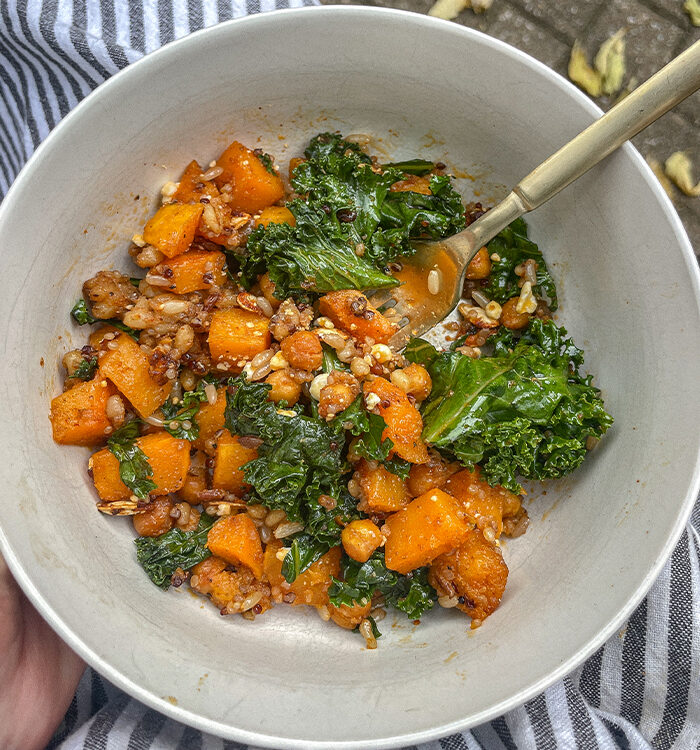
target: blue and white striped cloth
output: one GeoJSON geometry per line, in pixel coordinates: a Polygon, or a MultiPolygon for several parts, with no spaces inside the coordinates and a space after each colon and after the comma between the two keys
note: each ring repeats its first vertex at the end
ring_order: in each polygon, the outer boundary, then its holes
{"type": "MultiPolygon", "coordinates": [[[[678,546],[651,591],[624,628],[578,670],[520,708],[468,732],[421,746],[418,750],[518,750],[623,749],[636,750],[688,750],[700,747],[700,509],[698,505],[678,546]]],[[[109,76],[163,44],[206,26],[259,11],[310,4],[315,0],[0,0],[0,199],[5,194],[22,165],[57,122],[87,94],[109,76]]],[[[242,745],[210,736],[177,723],[134,701],[88,668],[65,717],[49,747],[64,750],[238,750],[242,745]]]]}

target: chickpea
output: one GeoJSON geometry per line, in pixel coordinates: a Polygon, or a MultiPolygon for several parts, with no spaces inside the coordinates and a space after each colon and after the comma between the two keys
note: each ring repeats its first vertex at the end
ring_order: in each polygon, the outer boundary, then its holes
{"type": "Polygon", "coordinates": [[[198,526],[200,518],[200,511],[185,502],[179,503],[175,506],[180,512],[180,516],[176,520],[176,525],[184,531],[189,532],[194,531],[198,526]]]}
{"type": "Polygon", "coordinates": [[[323,350],[318,336],[314,332],[302,330],[296,332],[284,339],[281,343],[281,349],[285,358],[293,368],[309,371],[313,371],[320,368],[323,363],[323,350]]]}
{"type": "Polygon", "coordinates": [[[319,408],[319,414],[322,418],[327,419],[332,417],[348,408],[353,403],[355,396],[351,388],[347,385],[340,383],[341,384],[328,385],[320,391],[319,408]]]}
{"type": "Polygon", "coordinates": [[[265,382],[273,386],[268,395],[269,400],[276,402],[284,400],[290,406],[296,404],[301,394],[301,385],[291,378],[285,370],[279,370],[272,373],[266,378],[265,382]]]}
{"type": "Polygon", "coordinates": [[[492,266],[488,251],[486,247],[482,247],[474,256],[468,265],[466,273],[466,278],[470,280],[481,280],[487,278],[491,271],[492,266]]]}
{"type": "Polygon", "coordinates": [[[503,305],[500,321],[505,327],[514,330],[521,329],[528,325],[530,317],[529,313],[520,313],[516,310],[519,299],[517,296],[510,299],[503,305]]]}
{"type": "Polygon", "coordinates": [[[184,484],[177,494],[178,498],[192,505],[197,505],[201,502],[200,493],[207,489],[205,476],[201,475],[196,475],[192,473],[188,473],[185,478],[184,484]]]}
{"type": "Polygon", "coordinates": [[[138,514],[133,516],[133,525],[135,530],[139,536],[155,537],[167,532],[173,527],[174,520],[170,513],[173,508],[173,503],[167,496],[155,498],[147,507],[144,513],[138,514]]]}
{"type": "Polygon", "coordinates": [[[391,382],[406,393],[413,396],[418,401],[424,401],[428,396],[432,388],[432,381],[430,376],[426,369],[420,365],[411,362],[406,368],[394,370],[390,376],[391,382]]]}
{"type": "Polygon", "coordinates": [[[360,388],[357,379],[350,373],[334,369],[328,376],[327,385],[320,390],[319,399],[319,415],[325,419],[333,417],[350,406],[359,393],[360,388]]]}
{"type": "Polygon", "coordinates": [[[68,376],[70,376],[74,374],[83,361],[83,357],[79,349],[75,349],[67,352],[62,359],[62,363],[68,376]]]}
{"type": "Polygon", "coordinates": [[[274,296],[275,284],[271,280],[268,273],[264,273],[259,279],[259,286],[263,296],[269,302],[273,309],[277,309],[282,302],[274,296]]]}
{"type": "Polygon", "coordinates": [[[353,606],[343,605],[336,607],[333,604],[329,605],[330,616],[334,623],[344,628],[352,630],[358,626],[370,613],[372,607],[371,601],[362,606],[354,602],[353,606]]]}

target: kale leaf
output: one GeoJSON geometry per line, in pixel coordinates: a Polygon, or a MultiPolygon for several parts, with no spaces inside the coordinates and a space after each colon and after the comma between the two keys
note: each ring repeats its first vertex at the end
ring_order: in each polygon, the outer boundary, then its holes
{"type": "Polygon", "coordinates": [[[382,441],[382,436],[386,426],[385,420],[379,415],[365,409],[362,395],[359,395],[350,406],[334,418],[334,423],[347,430],[354,436],[358,438],[354,444],[353,451],[358,455],[368,459],[383,462],[387,460],[389,453],[393,447],[393,442],[388,438],[382,441]]]}
{"type": "Polygon", "coordinates": [[[98,363],[97,358],[93,356],[89,359],[83,359],[73,374],[68,377],[73,379],[90,380],[94,375],[98,367],[98,363]]]}
{"type": "Polygon", "coordinates": [[[488,243],[488,251],[492,258],[492,266],[487,285],[482,289],[485,295],[500,303],[520,294],[518,284],[519,278],[515,273],[515,268],[529,259],[535,260],[537,264],[536,276],[538,284],[532,289],[541,298],[546,292],[551,310],[556,310],[558,306],[556,287],[547,267],[542,254],[537,245],[528,238],[527,224],[521,217],[513,222],[488,243]],[[493,261],[494,253],[499,259],[493,261]]]}
{"type": "Polygon", "coordinates": [[[281,573],[288,583],[292,583],[299,575],[327,552],[330,548],[327,544],[320,542],[309,534],[304,533],[296,536],[293,540],[289,551],[283,561],[281,573]]]}
{"type": "Polygon", "coordinates": [[[423,237],[439,238],[460,231],[464,226],[464,205],[447,176],[432,176],[430,182],[431,196],[410,191],[392,192],[390,187],[404,178],[405,168],[391,166],[375,171],[369,158],[354,144],[344,140],[339,134],[323,133],[313,138],[305,152],[307,159],[296,168],[292,177],[292,184],[297,193],[306,194],[308,202],[327,207],[329,216],[341,222],[339,228],[354,248],[361,244],[364,249],[364,258],[368,258],[380,268],[400,255],[410,255],[414,251],[408,240],[423,237]]]}
{"type": "Polygon", "coordinates": [[[268,172],[273,175],[277,176],[274,166],[272,157],[268,154],[262,151],[259,153],[256,152],[257,159],[258,158],[268,172]]]}
{"type": "Polygon", "coordinates": [[[89,311],[87,304],[82,297],[73,307],[70,314],[79,325],[99,323],[110,325],[126,333],[136,340],[139,338],[140,332],[127,326],[121,321],[117,319],[106,319],[104,320],[95,318],[89,311]]]}
{"type": "Polygon", "coordinates": [[[522,489],[516,478],[542,479],[560,477],[575,470],[585,458],[587,438],[602,436],[612,423],[597,389],[592,386],[591,377],[579,374],[584,355],[554,322],[532,319],[527,330],[517,343],[507,337],[497,341],[497,355],[474,360],[455,352],[439,353],[421,339],[410,343],[405,353],[406,357],[427,367],[433,382],[432,395],[423,403],[424,439],[444,452],[453,455],[466,466],[480,465],[490,484],[500,484],[516,493],[522,489]]]}
{"type": "Polygon", "coordinates": [[[254,284],[260,274],[267,271],[275,286],[275,295],[281,299],[294,295],[305,295],[349,288],[362,290],[394,287],[398,282],[378,269],[367,260],[357,255],[340,229],[340,223],[336,217],[330,217],[319,207],[297,199],[289,203],[288,207],[295,216],[296,226],[274,223],[256,228],[249,237],[245,255],[240,258],[241,283],[248,288],[254,284]]]}
{"type": "Polygon", "coordinates": [[[387,470],[406,480],[410,469],[410,463],[396,456],[389,458],[389,454],[393,446],[393,441],[389,438],[382,439],[386,424],[385,420],[379,415],[364,409],[362,396],[358,396],[348,408],[335,417],[334,422],[340,425],[358,439],[353,443],[353,452],[369,460],[381,462],[387,470]]]}
{"type": "Polygon", "coordinates": [[[402,611],[411,619],[416,619],[433,607],[436,597],[434,589],[428,584],[426,568],[420,568],[406,575],[399,574],[386,568],[383,551],[377,551],[364,563],[360,563],[344,555],[341,565],[343,580],[333,579],[329,592],[330,601],[335,606],[365,605],[370,601],[375,592],[383,594],[387,605],[392,606],[402,611]]]}
{"type": "Polygon", "coordinates": [[[137,559],[153,583],[166,591],[169,587],[172,576],[178,567],[187,570],[212,555],[207,546],[207,538],[209,529],[217,519],[202,512],[197,528],[189,532],[176,528],[157,537],[141,537],[136,539],[137,559]]]}
{"type": "Polygon", "coordinates": [[[150,492],[156,489],[156,485],[151,478],[153,473],[147,457],[141,449],[137,446],[135,441],[138,436],[138,430],[139,420],[132,420],[113,432],[107,442],[107,447],[118,460],[120,477],[123,483],[140,499],[147,499],[150,492]]]}
{"type": "Polygon", "coordinates": [[[251,485],[254,501],[273,509],[284,509],[290,521],[305,521],[308,513],[307,503],[325,493],[337,499],[339,477],[347,469],[343,456],[344,436],[338,428],[323,421],[291,410],[280,410],[266,398],[270,388],[269,384],[247,382],[242,376],[231,382],[235,393],[227,392],[227,404],[225,412],[225,423],[230,432],[242,436],[254,436],[264,440],[258,449],[258,457],[244,466],[244,478],[251,485]]]}
{"type": "Polygon", "coordinates": [[[408,174],[420,176],[427,174],[436,168],[436,164],[433,162],[421,159],[414,159],[405,161],[391,163],[383,165],[384,170],[391,168],[396,169],[405,174],[408,174]]]}
{"type": "Polygon", "coordinates": [[[181,409],[180,405],[176,405],[169,399],[161,406],[164,422],[163,426],[165,430],[175,438],[191,441],[196,440],[199,434],[199,426],[194,418],[199,409],[200,403],[198,402],[186,408],[181,409]]]}
{"type": "Polygon", "coordinates": [[[464,227],[464,208],[460,197],[446,176],[432,176],[430,180],[431,194],[389,190],[393,184],[403,179],[408,168],[388,167],[383,170],[374,168],[371,161],[356,144],[343,140],[339,134],[323,133],[313,138],[305,152],[307,159],[296,167],[292,176],[292,187],[303,197],[289,202],[287,206],[295,217],[296,225],[274,224],[258,228],[250,235],[245,254],[239,257],[242,283],[248,287],[255,283],[258,275],[267,270],[276,286],[276,296],[283,298],[291,294],[321,293],[341,289],[377,289],[396,285],[397,281],[383,272],[387,263],[399,256],[412,254],[411,239],[426,237],[436,238],[455,233],[464,227]]]}

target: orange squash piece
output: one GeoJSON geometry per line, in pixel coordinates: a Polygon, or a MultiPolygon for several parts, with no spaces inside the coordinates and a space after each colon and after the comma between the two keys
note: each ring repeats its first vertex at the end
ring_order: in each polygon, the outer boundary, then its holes
{"type": "Polygon", "coordinates": [[[411,499],[404,482],[399,476],[388,471],[384,466],[378,465],[372,470],[366,460],[362,459],[358,464],[356,469],[355,478],[360,484],[361,493],[358,509],[367,513],[377,513],[382,514],[395,512],[407,506],[411,499]]]}
{"type": "Polygon", "coordinates": [[[421,437],[423,426],[422,418],[419,411],[411,402],[405,392],[387,380],[381,377],[377,377],[370,383],[365,383],[364,388],[365,395],[374,394],[380,399],[377,408],[387,425],[384,431],[382,439],[390,438],[394,444],[393,451],[402,458],[412,463],[426,463],[429,459],[427,448],[421,437]]]}
{"type": "Polygon", "coordinates": [[[258,580],[262,579],[263,571],[263,552],[259,533],[251,517],[244,513],[225,517],[217,521],[208,532],[207,545],[212,554],[235,566],[243,565],[249,568],[258,580]]]}
{"type": "Polygon", "coordinates": [[[116,389],[99,372],[93,380],[77,385],[54,398],[51,403],[49,418],[52,424],[53,438],[56,443],[68,445],[90,445],[106,440],[105,429],[112,427],[106,415],[106,405],[108,398],[116,393],[116,389]]]}
{"type": "MultiPolygon", "coordinates": [[[[151,492],[151,496],[165,495],[177,491],[183,486],[190,464],[190,442],[173,437],[165,431],[160,431],[138,438],[135,442],[146,456],[152,471],[151,479],[156,485],[156,489],[151,492]]],[[[105,503],[128,499],[132,495],[131,491],[121,480],[119,472],[119,462],[109,449],[105,448],[92,455],[89,461],[89,466],[98,495],[105,503]]]]}
{"type": "Polygon", "coordinates": [[[451,476],[442,488],[457,499],[461,504],[468,517],[483,531],[488,525],[494,530],[496,537],[501,535],[503,528],[503,517],[515,514],[520,507],[520,500],[517,495],[500,486],[493,487],[481,478],[479,470],[477,466],[474,472],[465,469],[451,476]]]}
{"type": "Polygon", "coordinates": [[[373,306],[361,292],[353,290],[342,290],[328,293],[319,299],[319,309],[321,314],[331,319],[337,328],[341,329],[359,341],[365,341],[370,338],[376,343],[387,343],[398,330],[398,326],[387,319],[373,306]]]}
{"type": "Polygon", "coordinates": [[[173,385],[169,383],[161,385],[150,375],[148,357],[129,335],[123,333],[113,340],[116,344],[116,349],[108,349],[100,354],[99,365],[101,373],[112,381],[117,388],[131,403],[142,418],[147,418],[166,401],[173,385]]]}
{"type": "MultiPolygon", "coordinates": [[[[455,473],[458,465],[446,463],[439,455],[430,454],[428,462],[423,464],[415,464],[411,466],[406,482],[407,489],[411,497],[416,497],[434,488],[442,488],[445,483],[450,476],[455,473]]],[[[449,494],[453,494],[447,490],[449,494]]]]}
{"type": "Polygon", "coordinates": [[[110,333],[113,333],[116,337],[122,332],[113,326],[109,325],[102,325],[90,333],[88,341],[90,346],[97,351],[100,349],[105,336],[110,333]]]}
{"type": "Polygon", "coordinates": [[[265,576],[273,588],[281,588],[296,595],[292,605],[308,605],[317,607],[329,605],[328,590],[331,584],[331,576],[338,578],[340,571],[341,547],[332,548],[303,572],[289,585],[281,575],[282,561],[277,558],[277,553],[283,546],[279,540],[271,540],[266,547],[264,557],[264,566],[265,576]]]}
{"type": "Polygon", "coordinates": [[[456,499],[439,489],[435,489],[415,499],[404,509],[390,516],[385,523],[384,532],[387,538],[385,545],[385,560],[387,568],[403,574],[432,562],[435,558],[456,548],[463,542],[472,526],[467,519],[459,503],[456,499]]]}
{"type": "Polygon", "coordinates": [[[277,174],[270,173],[262,162],[254,152],[235,140],[220,156],[217,160],[217,166],[223,167],[223,173],[214,180],[220,189],[226,183],[231,184],[231,190],[232,199],[230,205],[232,209],[252,214],[257,212],[279,201],[284,196],[284,189],[283,182],[277,174]]]}
{"type": "Polygon", "coordinates": [[[295,227],[296,220],[291,211],[287,207],[273,206],[269,206],[261,211],[260,215],[255,220],[255,226],[267,226],[272,223],[280,224],[285,223],[295,227]]]}
{"type": "MultiPolygon", "coordinates": [[[[485,540],[482,534],[476,529],[471,529],[456,550],[442,555],[433,561],[428,573],[428,582],[435,588],[439,596],[458,597],[457,607],[475,620],[480,621],[486,618],[498,608],[506,586],[508,575],[508,569],[499,548],[485,540]]],[[[481,623],[472,623],[473,628],[481,623]]]]}
{"type": "Polygon", "coordinates": [[[217,251],[193,250],[164,261],[153,268],[149,273],[169,279],[170,284],[159,288],[179,294],[186,294],[195,291],[209,289],[213,286],[220,286],[224,283],[226,276],[224,269],[226,261],[224,253],[217,251]]]}
{"type": "Polygon", "coordinates": [[[226,396],[226,388],[222,387],[217,389],[217,397],[215,403],[210,405],[209,401],[202,403],[194,418],[199,428],[198,438],[193,442],[193,446],[199,450],[207,451],[207,445],[215,436],[218,431],[224,428],[225,420],[226,396]]]}
{"type": "Polygon", "coordinates": [[[169,259],[187,251],[192,244],[203,210],[203,205],[179,204],[173,203],[163,205],[147,223],[144,229],[143,236],[145,242],[153,246],[169,259]]]}
{"type": "Polygon", "coordinates": [[[172,195],[172,199],[177,202],[199,204],[201,197],[207,197],[212,198],[220,195],[219,191],[215,184],[210,181],[202,181],[201,176],[204,171],[197,161],[193,160],[187,165],[179,182],[177,191],[172,195]]]}
{"type": "Polygon", "coordinates": [[[237,436],[232,436],[226,430],[219,439],[217,444],[212,482],[213,487],[225,490],[237,494],[241,494],[247,490],[249,486],[245,483],[243,469],[244,465],[258,457],[257,450],[241,445],[237,436]]]}
{"type": "MultiPolygon", "coordinates": [[[[201,178],[204,171],[196,161],[192,161],[184,171],[176,192],[172,196],[174,201],[191,204],[209,203],[214,208],[218,221],[221,225],[222,229],[230,226],[232,217],[230,207],[223,199],[216,185],[211,181],[203,181],[201,178]]],[[[232,234],[224,232],[217,233],[213,232],[206,220],[206,209],[203,208],[202,214],[197,227],[196,236],[203,237],[214,243],[226,246],[231,238],[232,234]]]]}
{"type": "Polygon", "coordinates": [[[341,541],[347,555],[354,560],[363,563],[367,561],[375,550],[383,543],[383,537],[378,527],[370,519],[361,519],[350,522],[342,531],[341,536],[341,541]]]}
{"type": "Polygon", "coordinates": [[[269,348],[271,339],[269,328],[269,319],[261,314],[241,308],[234,308],[215,312],[211,320],[208,341],[211,354],[214,361],[225,361],[234,362],[240,359],[250,359],[259,353],[269,348]]]}

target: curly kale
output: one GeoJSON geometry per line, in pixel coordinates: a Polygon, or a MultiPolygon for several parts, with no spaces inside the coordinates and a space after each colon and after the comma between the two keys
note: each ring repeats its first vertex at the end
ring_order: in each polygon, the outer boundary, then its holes
{"type": "Polygon", "coordinates": [[[519,279],[515,272],[515,268],[529,259],[536,261],[537,265],[536,276],[538,284],[532,288],[538,297],[548,296],[550,310],[556,310],[558,306],[556,287],[538,246],[528,238],[527,223],[520,217],[513,222],[488,243],[488,250],[493,262],[487,285],[482,290],[485,295],[500,303],[520,294],[519,279]]]}
{"type": "Polygon", "coordinates": [[[437,238],[455,233],[464,227],[464,208],[460,197],[446,176],[433,175],[430,179],[431,195],[409,191],[393,192],[389,189],[413,169],[422,170],[414,164],[403,169],[400,165],[377,169],[356,144],[346,141],[339,134],[323,133],[313,138],[305,152],[306,160],[296,167],[292,176],[292,186],[302,197],[287,203],[297,225],[277,224],[257,228],[250,236],[245,254],[240,259],[242,284],[252,285],[259,274],[267,270],[280,298],[293,294],[321,293],[346,288],[365,290],[394,286],[397,282],[385,272],[388,263],[398,257],[412,254],[411,238],[437,238]]]}
{"type": "Polygon", "coordinates": [[[427,568],[420,568],[404,576],[386,568],[383,551],[377,551],[364,563],[360,563],[344,555],[341,565],[342,581],[334,578],[329,591],[330,602],[335,606],[351,606],[355,603],[361,606],[367,604],[376,592],[383,594],[386,606],[392,606],[402,611],[411,619],[417,619],[426,611],[432,608],[436,599],[436,593],[427,580],[427,568]]]}
{"type": "Polygon", "coordinates": [[[591,377],[578,373],[584,356],[566,336],[566,330],[552,322],[533,319],[527,330],[517,342],[512,334],[505,333],[497,337],[494,356],[472,359],[455,352],[438,352],[424,341],[417,339],[410,343],[405,353],[408,359],[426,365],[433,382],[432,393],[422,406],[425,440],[470,467],[478,462],[490,484],[500,484],[515,492],[522,490],[517,478],[542,479],[560,477],[575,470],[586,457],[588,437],[600,438],[613,423],[597,390],[591,383],[591,377]]]}

